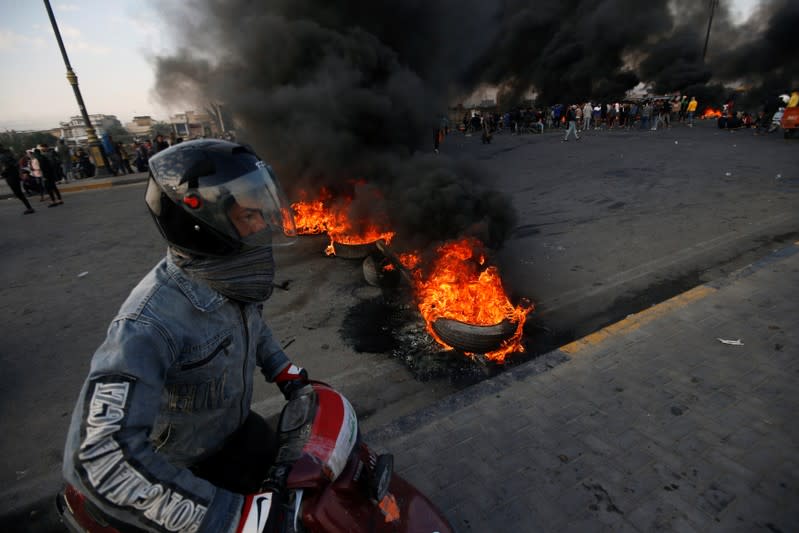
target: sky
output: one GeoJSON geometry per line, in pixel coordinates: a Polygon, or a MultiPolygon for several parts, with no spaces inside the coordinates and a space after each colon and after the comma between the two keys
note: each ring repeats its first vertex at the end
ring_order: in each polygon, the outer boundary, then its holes
{"type": "MultiPolygon", "coordinates": [[[[171,30],[165,26],[151,0],[50,0],[73,71],[77,74],[79,86],[87,111],[91,114],[115,115],[124,124],[131,121],[134,116],[149,115],[164,121],[172,114],[186,110],[164,105],[153,91],[155,78],[151,58],[169,50],[171,30]]],[[[66,69],[43,2],[38,0],[0,0],[0,72],[4,73],[0,89],[0,130],[29,130],[54,128],[79,112],[73,91],[66,79],[66,69]]],[[[757,5],[768,0],[720,0],[728,3],[742,23],[757,5]]],[[[167,2],[184,0],[160,0],[167,2]]]]}
{"type": "MultiPolygon", "coordinates": [[[[146,0],[114,0],[110,2],[94,0],[51,0],[51,5],[73,70],[78,77],[78,83],[87,111],[91,114],[116,115],[123,124],[137,115],[150,115],[164,121],[171,113],[183,111],[162,106],[153,92],[154,74],[149,59],[169,46],[169,31],[163,27],[152,5],[146,0]]],[[[0,72],[4,72],[0,92],[0,130],[20,130],[52,128],[80,113],[74,93],[66,78],[66,69],[43,0],[0,0],[0,72]]]]}

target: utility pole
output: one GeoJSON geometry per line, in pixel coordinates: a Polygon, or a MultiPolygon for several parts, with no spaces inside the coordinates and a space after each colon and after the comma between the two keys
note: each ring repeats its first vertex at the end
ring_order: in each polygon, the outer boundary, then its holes
{"type": "Polygon", "coordinates": [[[718,6],[719,0],[710,0],[710,12],[707,29],[703,52],[703,63],[705,59],[707,52],[711,27],[715,9],[718,6]]]}
{"type": "Polygon", "coordinates": [[[93,158],[96,168],[95,177],[108,177],[112,175],[107,157],[104,151],[93,127],[83,101],[78,84],[77,76],[72,69],[52,9],[48,0],[43,0],[51,22],[67,71],[66,76],[68,81],[72,87],[83,119],[86,126],[87,139],[89,146],[89,151],[93,158]]]}

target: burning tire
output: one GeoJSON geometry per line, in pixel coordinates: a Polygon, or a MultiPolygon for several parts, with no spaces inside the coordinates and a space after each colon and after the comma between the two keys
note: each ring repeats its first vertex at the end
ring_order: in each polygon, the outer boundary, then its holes
{"type": "Polygon", "coordinates": [[[459,350],[472,353],[488,353],[499,349],[504,342],[513,336],[517,328],[517,324],[506,319],[497,324],[487,326],[473,325],[451,319],[439,318],[432,323],[432,327],[436,334],[448,345],[459,350]]]}
{"type": "Polygon", "coordinates": [[[364,277],[368,284],[377,287],[395,287],[399,284],[400,276],[399,270],[386,258],[376,258],[374,253],[367,256],[362,265],[364,277]]]}
{"type": "Polygon", "coordinates": [[[346,244],[333,241],[333,249],[336,256],[347,259],[362,259],[368,256],[375,248],[374,243],[358,244],[346,244]]]}

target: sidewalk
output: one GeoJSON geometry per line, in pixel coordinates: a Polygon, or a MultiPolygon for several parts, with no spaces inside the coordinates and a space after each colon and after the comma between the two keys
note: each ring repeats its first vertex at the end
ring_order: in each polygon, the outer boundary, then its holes
{"type": "Polygon", "coordinates": [[[415,415],[401,419],[366,436],[366,442],[394,453],[397,471],[419,487],[450,517],[458,531],[641,531],[799,531],[799,393],[799,246],[798,242],[718,283],[700,286],[551,353],[463,391],[415,415]],[[743,346],[722,343],[718,339],[741,340],[743,346]]]}
{"type": "MultiPolygon", "coordinates": [[[[58,184],[59,191],[63,193],[67,193],[97,189],[102,189],[110,187],[142,182],[147,180],[149,174],[145,172],[101,178],[89,178],[78,180],[73,180],[67,183],[62,183],[58,184]]],[[[4,179],[0,179],[0,199],[16,198],[4,179]]]]}

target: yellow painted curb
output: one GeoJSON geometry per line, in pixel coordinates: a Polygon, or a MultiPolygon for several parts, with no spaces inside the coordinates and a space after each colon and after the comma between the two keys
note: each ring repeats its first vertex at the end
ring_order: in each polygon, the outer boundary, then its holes
{"type": "Polygon", "coordinates": [[[76,192],[87,190],[91,190],[108,188],[112,187],[112,183],[100,183],[96,184],[89,184],[73,187],[61,189],[61,192],[65,193],[76,192]]]}
{"type": "Polygon", "coordinates": [[[614,335],[627,334],[634,331],[674,310],[682,308],[693,302],[697,301],[717,291],[717,289],[705,285],[701,285],[638,313],[631,315],[620,321],[560,348],[560,351],[573,355],[587,348],[596,347],[614,335]]]}

